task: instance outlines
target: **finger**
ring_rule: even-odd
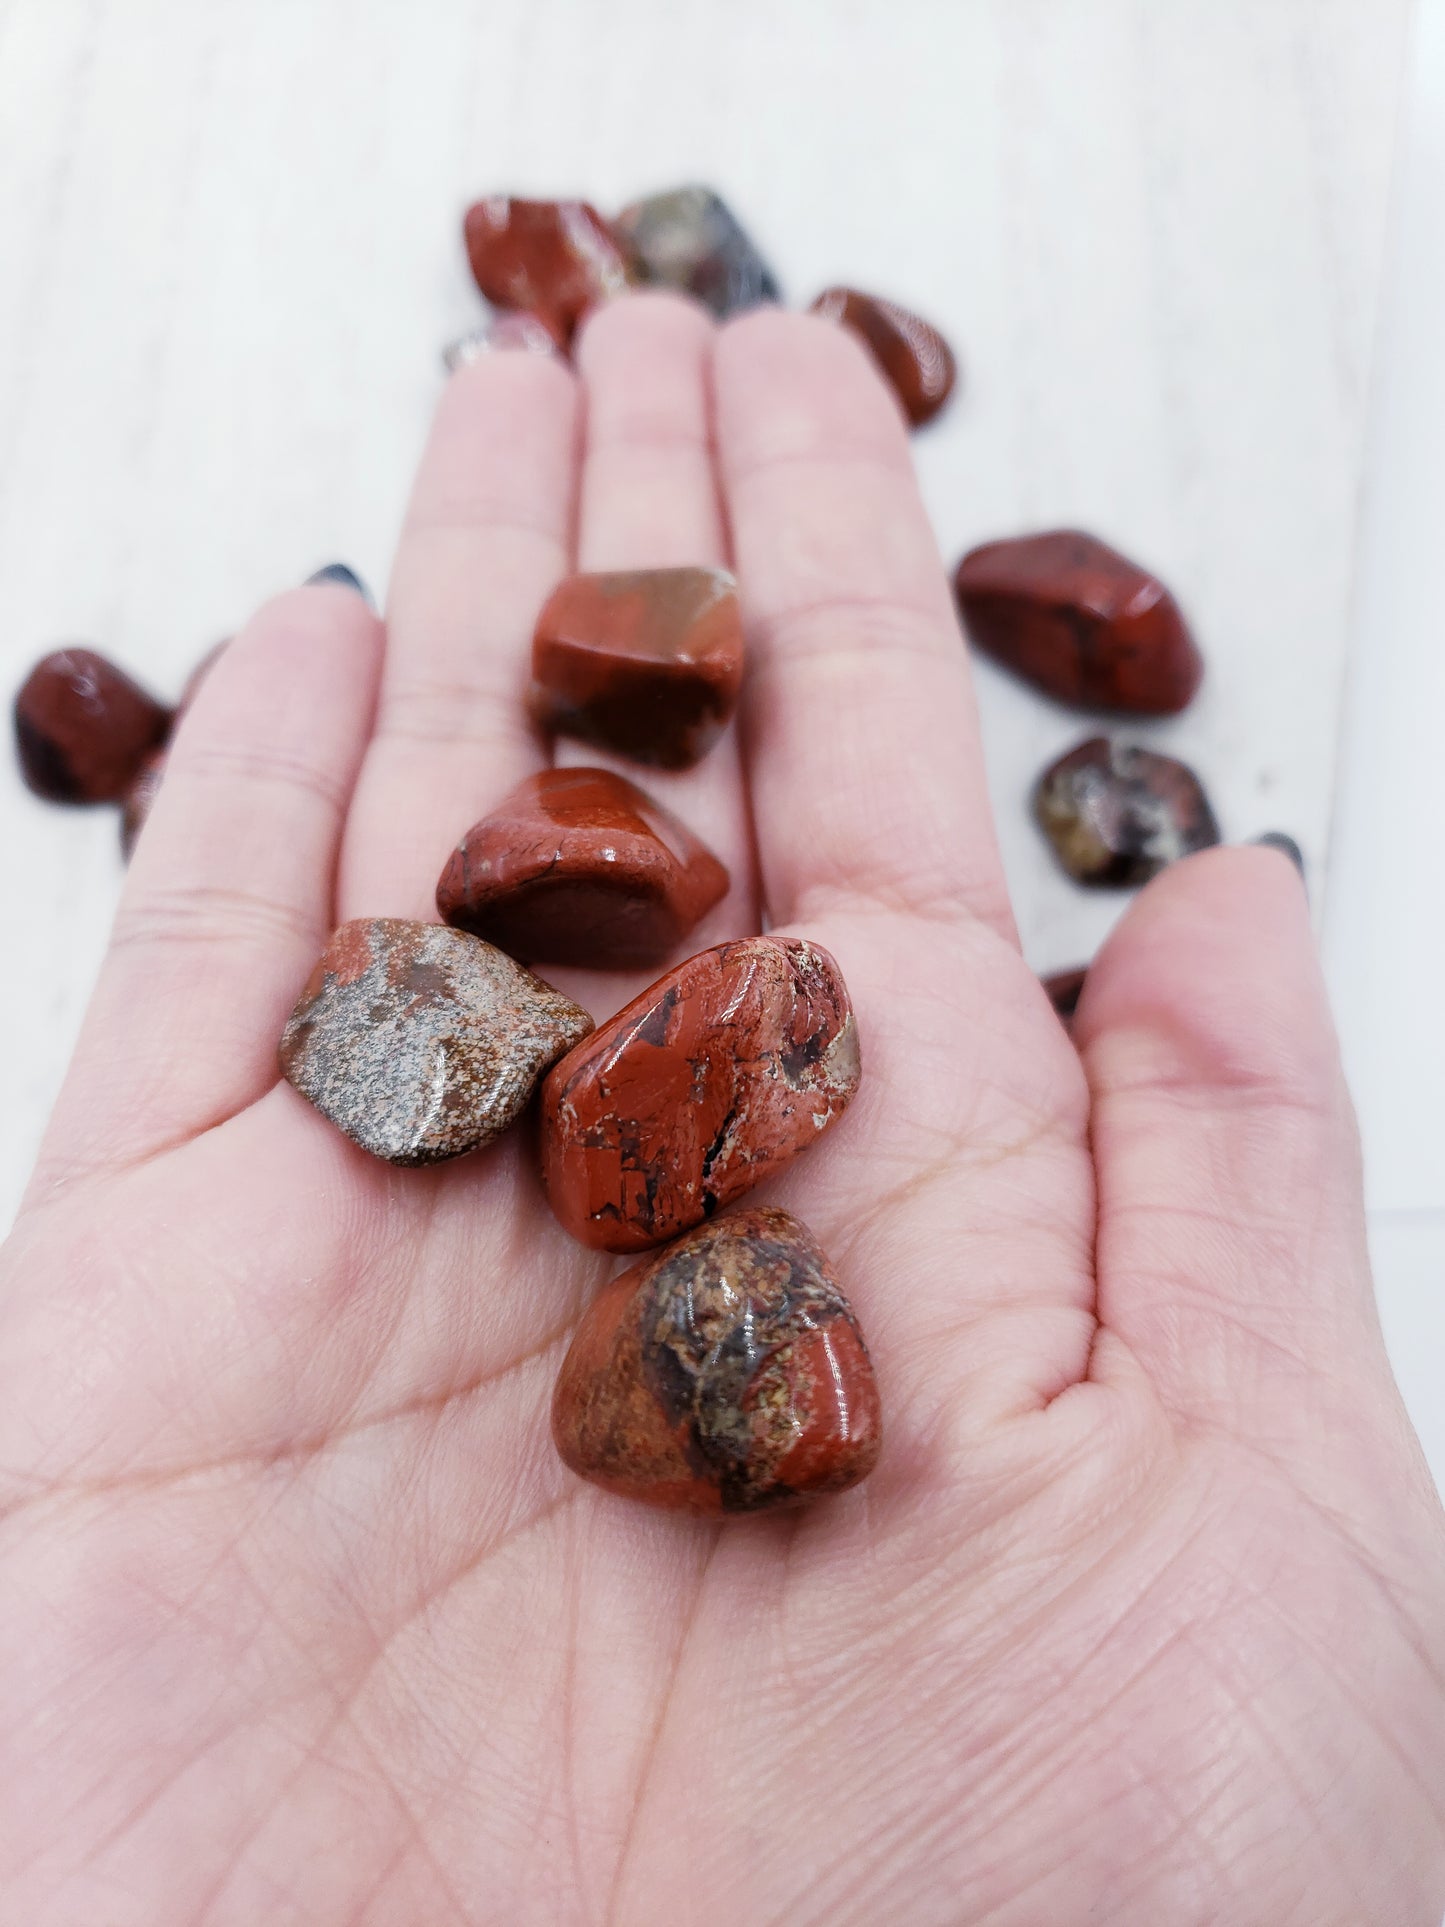
[[[134,854],[107,955],[72,1067],[43,1148],[36,1183],[42,1189],[85,1171],[129,1164],[232,1115],[274,1084],[279,1030],[333,917],[334,868],[341,825],[371,724],[381,652],[381,627],[358,595],[328,586],[295,591],[267,605],[226,649],[206,679],[169,752],[163,784]]]
[[[578,540],[578,567],[593,570],[727,564],[727,547],[716,477],[709,374],[716,326],[701,308],[674,295],[653,293],[616,301],[599,310],[583,332],[577,354],[585,390],[586,424]],[[701,765],[684,772],[644,770],[589,746],[558,739],[555,754],[559,764],[602,763],[619,770],[679,815],[725,861],[733,883],[729,895],[687,939],[689,950],[755,929],[752,849],[735,732],[731,728]]]
[[[538,609],[568,563],[576,455],[576,383],[559,360],[529,353],[503,352],[483,357],[454,374],[442,398],[420,466],[394,566],[387,612],[388,642],[374,739],[367,754],[345,835],[339,895],[342,917],[388,915],[435,918],[435,885],[446,857],[471,824],[545,758],[525,711],[528,651]]]
[[[807,921],[831,907],[877,906],[931,916],[971,915],[1011,933],[1012,927],[990,816],[965,654],[936,546],[917,489],[902,418],[862,348],[844,332],[817,318],[760,310],[723,330],[715,356],[718,446],[751,649],[744,730],[764,899],[773,922]]]
[[[1362,1331],[1373,1331],[1356,1139],[1301,882],[1288,861],[1270,850],[1234,849],[1205,853],[1167,871],[1143,892],[1090,969],[1074,1029],[1092,1090],[1092,1134],[1098,1173],[1098,1315],[1103,1326],[1125,1340],[1174,1408],[1214,1422],[1260,1408],[1266,1387],[1283,1376],[1292,1386],[1286,1409],[1304,1411],[1320,1379],[1320,1364],[1357,1355]]]

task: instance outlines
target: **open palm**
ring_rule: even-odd
[[[988,818],[966,664],[896,412],[857,346],[819,320],[764,312],[721,330],[678,300],[642,295],[604,309],[583,334],[577,377],[552,359],[499,353],[455,376],[441,405],[397,558],[386,631],[343,589],[298,590],[262,610],[219,664],[187,719],[134,865],[87,1028],[4,1267],[0,1321],[0,1917],[38,1927],[818,1923],[1431,1924],[1445,1901],[1445,1552],[1438,1509],[1387,1372],[1370,1298],[1352,1131],[1297,880],[1274,853],[1218,850],[1179,866],[1145,891],[1094,968],[1071,1046],[1016,949]],[[812,1510],[715,1525],[650,1513],[576,1482],[550,1449],[548,1397],[573,1324],[609,1263],[569,1242],[545,1209],[526,1132],[460,1164],[414,1173],[368,1162],[276,1078],[275,1039],[331,923],[353,915],[428,915],[435,876],[458,834],[543,757],[521,706],[531,620],[563,570],[730,560],[739,572],[752,652],[742,728],[695,773],[645,780],[730,862],[735,887],[689,947],[778,926],[816,938],[839,958],[861,1021],[865,1082],[846,1120],[768,1192],[818,1232],[870,1336],[885,1406],[885,1452],[867,1485]],[[603,1017],[635,986],[552,972]]]

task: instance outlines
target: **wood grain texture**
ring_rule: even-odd
[[[1210,781],[1227,834],[1289,828],[1318,867],[1324,848],[1345,641],[1355,500],[1406,0],[896,0],[884,9],[853,0],[611,0],[378,1],[268,0],[225,10],[178,0],[0,0],[0,646],[8,687],[55,641],[85,637],[173,693],[193,660],[271,590],[341,557],[382,588],[409,474],[439,381],[438,347],[477,316],[457,237],[461,206],[486,188],[584,192],[604,207],[656,186],[703,178],[735,202],[800,304],[837,279],[898,297],[946,328],[965,362],[962,397],[917,447],[945,560],[988,536],[1064,521],[1092,526],[1168,579],[1195,623],[1212,669],[1197,709],[1135,734],[1194,760]],[[119,878],[113,818],[46,812],[6,770],[0,781],[0,891],[26,942],[6,949],[0,1222],[17,1196],[103,944]],[[990,773],[1026,944],[1040,968],[1087,955],[1120,905],[1084,899],[1054,872],[1021,803],[1032,773],[1087,730],[981,664]]]

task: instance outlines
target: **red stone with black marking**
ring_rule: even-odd
[[[624,291],[634,274],[624,246],[594,207],[582,200],[531,200],[494,194],[470,206],[464,219],[464,236],[472,273],[482,294],[498,308],[526,310],[544,324],[560,347],[566,348],[579,321],[590,307]]]
[[[612,1492],[656,1506],[708,1515],[755,1511],[851,1487],[874,1467],[881,1443],[880,1406],[872,1365],[856,1316],[811,1231],[782,1209],[744,1209],[688,1234],[606,1285],[580,1323],[554,1389],[553,1437],[563,1461],[580,1476]]]
[[[860,1077],[857,1030],[846,988],[832,956],[810,942],[763,936],[704,950],[664,976],[552,1068],[542,1094],[542,1168],[549,1199],[560,1222],[584,1244],[627,1253],[664,1242],[708,1218],[817,1141],[851,1101]]]
[[[912,426],[922,426],[940,412],[953,392],[957,376],[956,359],[941,333],[923,318],[894,302],[843,285],[827,288],[810,304],[810,310],[849,329],[863,340],[897,395]]]
[[[54,652],[35,665],[14,700],[14,722],[20,767],[26,784],[36,794],[52,801],[89,804],[121,801],[151,752],[165,741],[171,726],[171,712],[106,657],[84,647]]]

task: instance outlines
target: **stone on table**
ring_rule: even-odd
[[[715,742],[735,709],[743,672],[743,636],[735,580],[727,570],[703,567],[575,574],[558,585],[539,616],[534,637],[530,704],[534,720],[543,728],[605,747],[638,762],[679,769],[697,762]]]
[[[1077,530],[1059,530],[984,544],[965,555],[956,572],[955,589],[965,628],[977,647],[1049,695],[1069,705],[1151,715],[1175,714],[1188,706],[1203,675],[1203,661],[1174,598],[1158,579],[1095,537]]]
[[[559,346],[566,349],[581,318],[589,308],[623,292],[632,277],[628,256],[608,225],[592,205],[580,200],[531,200],[494,194],[470,206],[464,220],[464,236],[471,269],[481,293],[498,308],[526,310],[547,328]]]
[[[381,918],[348,922],[333,933],[284,1029],[280,1047],[281,1069],[293,1086],[361,1149],[397,1165],[424,1165],[456,1157],[490,1143],[516,1121],[544,1071],[593,1028],[588,1013],[488,943],[441,925]]]
[[[735,216],[717,193],[703,186],[688,186],[648,196],[627,206],[614,222],[644,282],[691,294],[719,317],[782,298],[777,280]]]
[[[725,866],[681,822],[628,780],[602,768],[551,768],[526,779],[465,835],[443,872],[437,891],[437,908],[445,922],[474,934],[529,962],[560,963],[600,969],[637,969],[660,964],[729,888]]]
[[[164,742],[171,728],[172,712],[103,655],[81,646],[53,652],[35,665],[14,700],[14,723],[20,770],[29,789],[48,800],[67,803],[111,803],[121,801],[149,754]]]
[[[1171,757],[1097,736],[1083,743],[1048,768],[1039,779],[1034,798],[1035,816],[1064,868],[1078,882],[1098,886],[1131,886],[1146,882],[1174,860],[1220,842],[1219,828],[1200,780],[1187,765]]]
[[[691,1232],[608,1283],[583,1316],[559,1375],[552,1408],[553,1437],[560,1455],[573,1472],[609,1491],[659,1507],[707,1515],[755,1511],[853,1486],[871,1471],[882,1443],[879,1398],[869,1354],[855,1314],[811,1231],[782,1209],[744,1209]]]
[[[149,817],[159,794],[167,760],[167,750],[160,748],[149,753],[122,800],[120,830],[120,840],[123,859],[129,861],[140,833]]]
[[[956,359],[941,333],[921,317],[898,304],[845,286],[826,288],[810,305],[809,310],[853,331],[866,343],[899,399],[912,426],[922,426],[940,412],[954,390],[957,374]]]
[[[542,1171],[552,1211],[571,1234],[591,1247],[628,1253],[664,1242],[710,1217],[813,1144],[847,1107],[860,1080],[858,1036],[850,1000],[836,963],[824,949],[806,941],[765,936],[740,940],[704,950],[664,975],[559,1063],[548,1076],[542,1095]]]

